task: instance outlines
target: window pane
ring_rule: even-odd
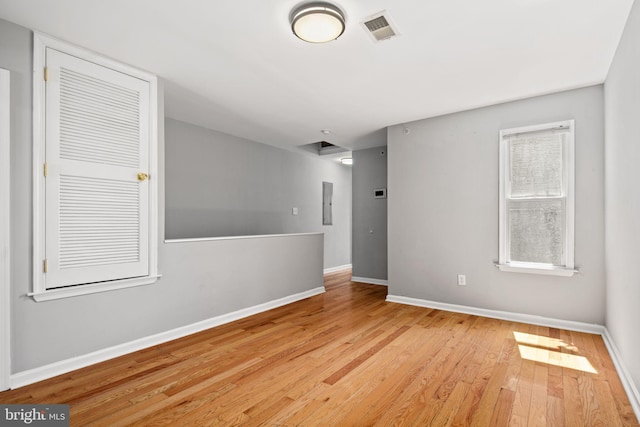
[[[550,133],[534,134],[511,137],[510,142],[510,155],[511,197],[562,196],[562,135]]]
[[[564,200],[525,200],[519,201],[509,200],[508,205],[508,210],[510,241],[510,248],[509,261],[544,263],[556,265],[562,265],[562,256],[564,244]]]

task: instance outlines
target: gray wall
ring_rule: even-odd
[[[352,252],[353,276],[370,279],[387,280],[387,199],[374,199],[372,190],[387,187],[387,146],[375,148],[354,151],[352,155],[354,162],[352,176],[353,183],[352,206],[353,211]]]
[[[640,4],[635,2],[605,84],[605,120],[606,126],[605,163],[606,261],[607,276],[606,325],[618,348],[637,389],[640,389],[640,338],[638,330],[640,323],[640,280],[637,272],[640,236],[640,67]]]
[[[389,294],[447,303],[599,324],[604,322],[604,277],[603,138],[603,86],[586,88],[527,99],[409,123],[409,134],[400,125],[388,129],[389,169]],[[498,137],[500,129],[557,121],[575,118],[576,126],[576,216],[575,261],[581,273],[570,278],[498,271],[494,265],[498,258],[498,204],[499,152]],[[457,286],[455,274],[467,274],[467,286]]]
[[[166,239],[202,237],[236,236],[314,232],[325,232],[325,268],[351,264],[351,168],[338,163],[284,150],[168,118],[166,122]],[[322,181],[333,182],[333,226],[322,226]],[[298,207],[298,215],[292,215],[292,207]]]
[[[16,372],[22,353],[16,350],[22,340],[22,317],[17,308],[27,300],[23,295],[31,291],[32,247],[31,219],[32,175],[32,117],[32,33],[25,28],[0,20],[0,68],[10,69],[11,89],[11,139],[10,143],[11,157],[11,205],[10,210],[11,240],[10,245],[11,267],[11,314],[12,372]],[[24,320],[29,323],[29,318]]]
[[[11,70],[11,234],[11,334],[12,372],[16,373],[124,343],[175,328],[316,288],[322,286],[322,268],[323,238],[321,234],[202,242],[159,244],[159,266],[162,279],[152,285],[37,303],[25,295],[32,290],[32,214],[32,141],[31,136],[32,86],[32,33],[28,30],[0,19],[0,67]],[[164,237],[164,127],[160,125],[160,189],[159,236],[161,243]],[[164,113],[161,103],[160,111],[161,125]]]

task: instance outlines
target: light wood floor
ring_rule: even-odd
[[[213,425],[316,426],[430,426],[464,425],[481,426],[600,426],[639,425],[600,336],[402,305],[385,302],[386,287],[349,282],[351,273],[334,273],[325,278],[326,293],[264,313],[12,391],[0,393],[0,403],[70,403],[72,425],[198,426]]]

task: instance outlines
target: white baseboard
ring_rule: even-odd
[[[351,281],[354,282],[366,283],[368,284],[383,285],[387,286],[389,281],[385,280],[370,278],[366,278],[362,277],[352,276]]]
[[[323,273],[325,274],[340,271],[350,269],[352,268],[352,264],[344,264],[346,265],[331,267],[324,269]]]
[[[474,307],[451,304],[419,299],[392,295],[388,295],[386,299],[389,302],[398,303],[442,310],[499,319],[543,326],[602,335],[604,328],[602,325],[592,324],[565,320],[532,315],[478,308]]]
[[[17,388],[88,366],[146,348],[157,345],[195,333],[266,311],[310,297],[324,293],[326,289],[322,286],[313,289],[254,306],[211,318],[188,325],[97,351],[57,362],[11,375],[10,382],[11,388]]]
[[[640,393],[634,383],[630,374],[623,363],[620,353],[607,328],[605,326],[602,337],[611,357],[631,404],[637,419],[640,419]]]
[[[634,411],[636,418],[640,419],[640,394],[623,362],[620,354],[606,327],[596,324],[592,324],[518,313],[493,310],[472,307],[438,302],[393,295],[388,295],[385,301],[422,307],[499,319],[575,331],[601,335],[611,357]]]

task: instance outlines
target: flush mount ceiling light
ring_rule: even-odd
[[[346,158],[341,158],[340,160],[343,165],[352,165],[353,163],[353,159],[350,157],[344,157]]]
[[[305,41],[313,43],[323,43],[337,39],[345,31],[345,19],[341,10],[337,7],[329,3],[322,2],[306,3],[293,10],[290,16],[291,27],[294,34],[299,38]]]

